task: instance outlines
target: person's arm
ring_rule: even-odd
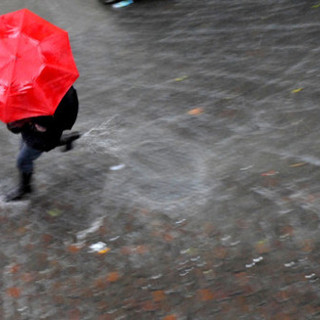
[[[30,119],[21,119],[23,120],[19,120],[11,122],[7,124],[7,129],[13,133],[16,134],[20,133],[25,124],[29,123]]]

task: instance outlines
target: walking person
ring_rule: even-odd
[[[63,130],[70,130],[75,122],[78,112],[78,97],[75,89],[72,85],[61,101],[56,110],[54,116],[42,116],[24,119],[8,123],[7,128],[12,132],[16,134],[21,134],[22,138],[20,149],[17,159],[17,165],[20,180],[18,187],[9,193],[6,197],[7,202],[21,199],[26,195],[32,192],[31,180],[34,170],[34,161],[41,156],[42,152],[47,152],[59,146],[65,146],[65,151],[71,150],[73,141],[80,137],[79,132],[72,132],[68,134],[63,134]]]
[[[78,111],[78,102],[77,93],[73,86],[79,74],[71,49],[68,32],[46,20],[29,10],[25,8],[15,11],[0,15],[1,40],[0,45],[1,50],[0,61],[0,120],[7,124],[8,129],[15,133],[21,133],[22,141],[17,161],[17,165],[20,176],[20,183],[14,191],[8,194],[6,200],[11,201],[20,199],[32,191],[31,180],[34,169],[34,162],[43,152],[47,152],[58,146],[65,145],[67,150],[72,149],[72,142],[81,136],[76,132],[64,136],[62,131],[71,129],[76,119]]]

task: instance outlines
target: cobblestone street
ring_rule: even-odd
[[[13,203],[3,202],[3,196],[16,182],[18,177],[15,161],[19,146],[19,137],[10,133],[3,123],[0,128],[1,169],[0,198],[0,320],[289,320],[320,319],[320,234],[320,188],[319,59],[320,2],[315,0],[228,0],[139,0],[124,8],[115,8],[95,0],[41,1],[1,0],[1,14],[26,7],[56,25],[68,31],[80,77],[75,84],[79,95],[80,111],[74,129],[83,133],[73,150],[64,154],[57,149],[43,155],[36,163],[34,186],[35,191],[29,199]]]

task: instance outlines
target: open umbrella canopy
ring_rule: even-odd
[[[27,9],[24,9],[6,14],[0,16],[0,120],[6,123],[25,118],[49,115],[53,115],[60,101],[79,75],[72,53],[69,40],[68,33],[64,30],[50,23]]]

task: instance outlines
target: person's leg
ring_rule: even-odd
[[[22,143],[19,154],[18,153],[17,164],[17,168],[18,168],[20,172],[27,173],[32,173],[34,168],[33,161],[40,157],[42,153],[42,151],[29,147],[26,143],[22,142]]]
[[[33,161],[40,157],[42,151],[34,149],[30,147],[22,141],[22,143],[19,154],[17,160],[17,167],[19,171],[20,177],[20,181],[18,187],[7,195],[6,201],[11,201],[18,200],[22,199],[25,194],[32,192],[31,185],[31,180],[33,172],[34,164],[33,166]]]
[[[81,134],[77,131],[74,131],[66,134],[65,133],[61,135],[60,141],[58,145],[59,146],[65,146],[64,152],[65,151],[69,151],[73,149],[73,142],[76,140],[80,138]]]

